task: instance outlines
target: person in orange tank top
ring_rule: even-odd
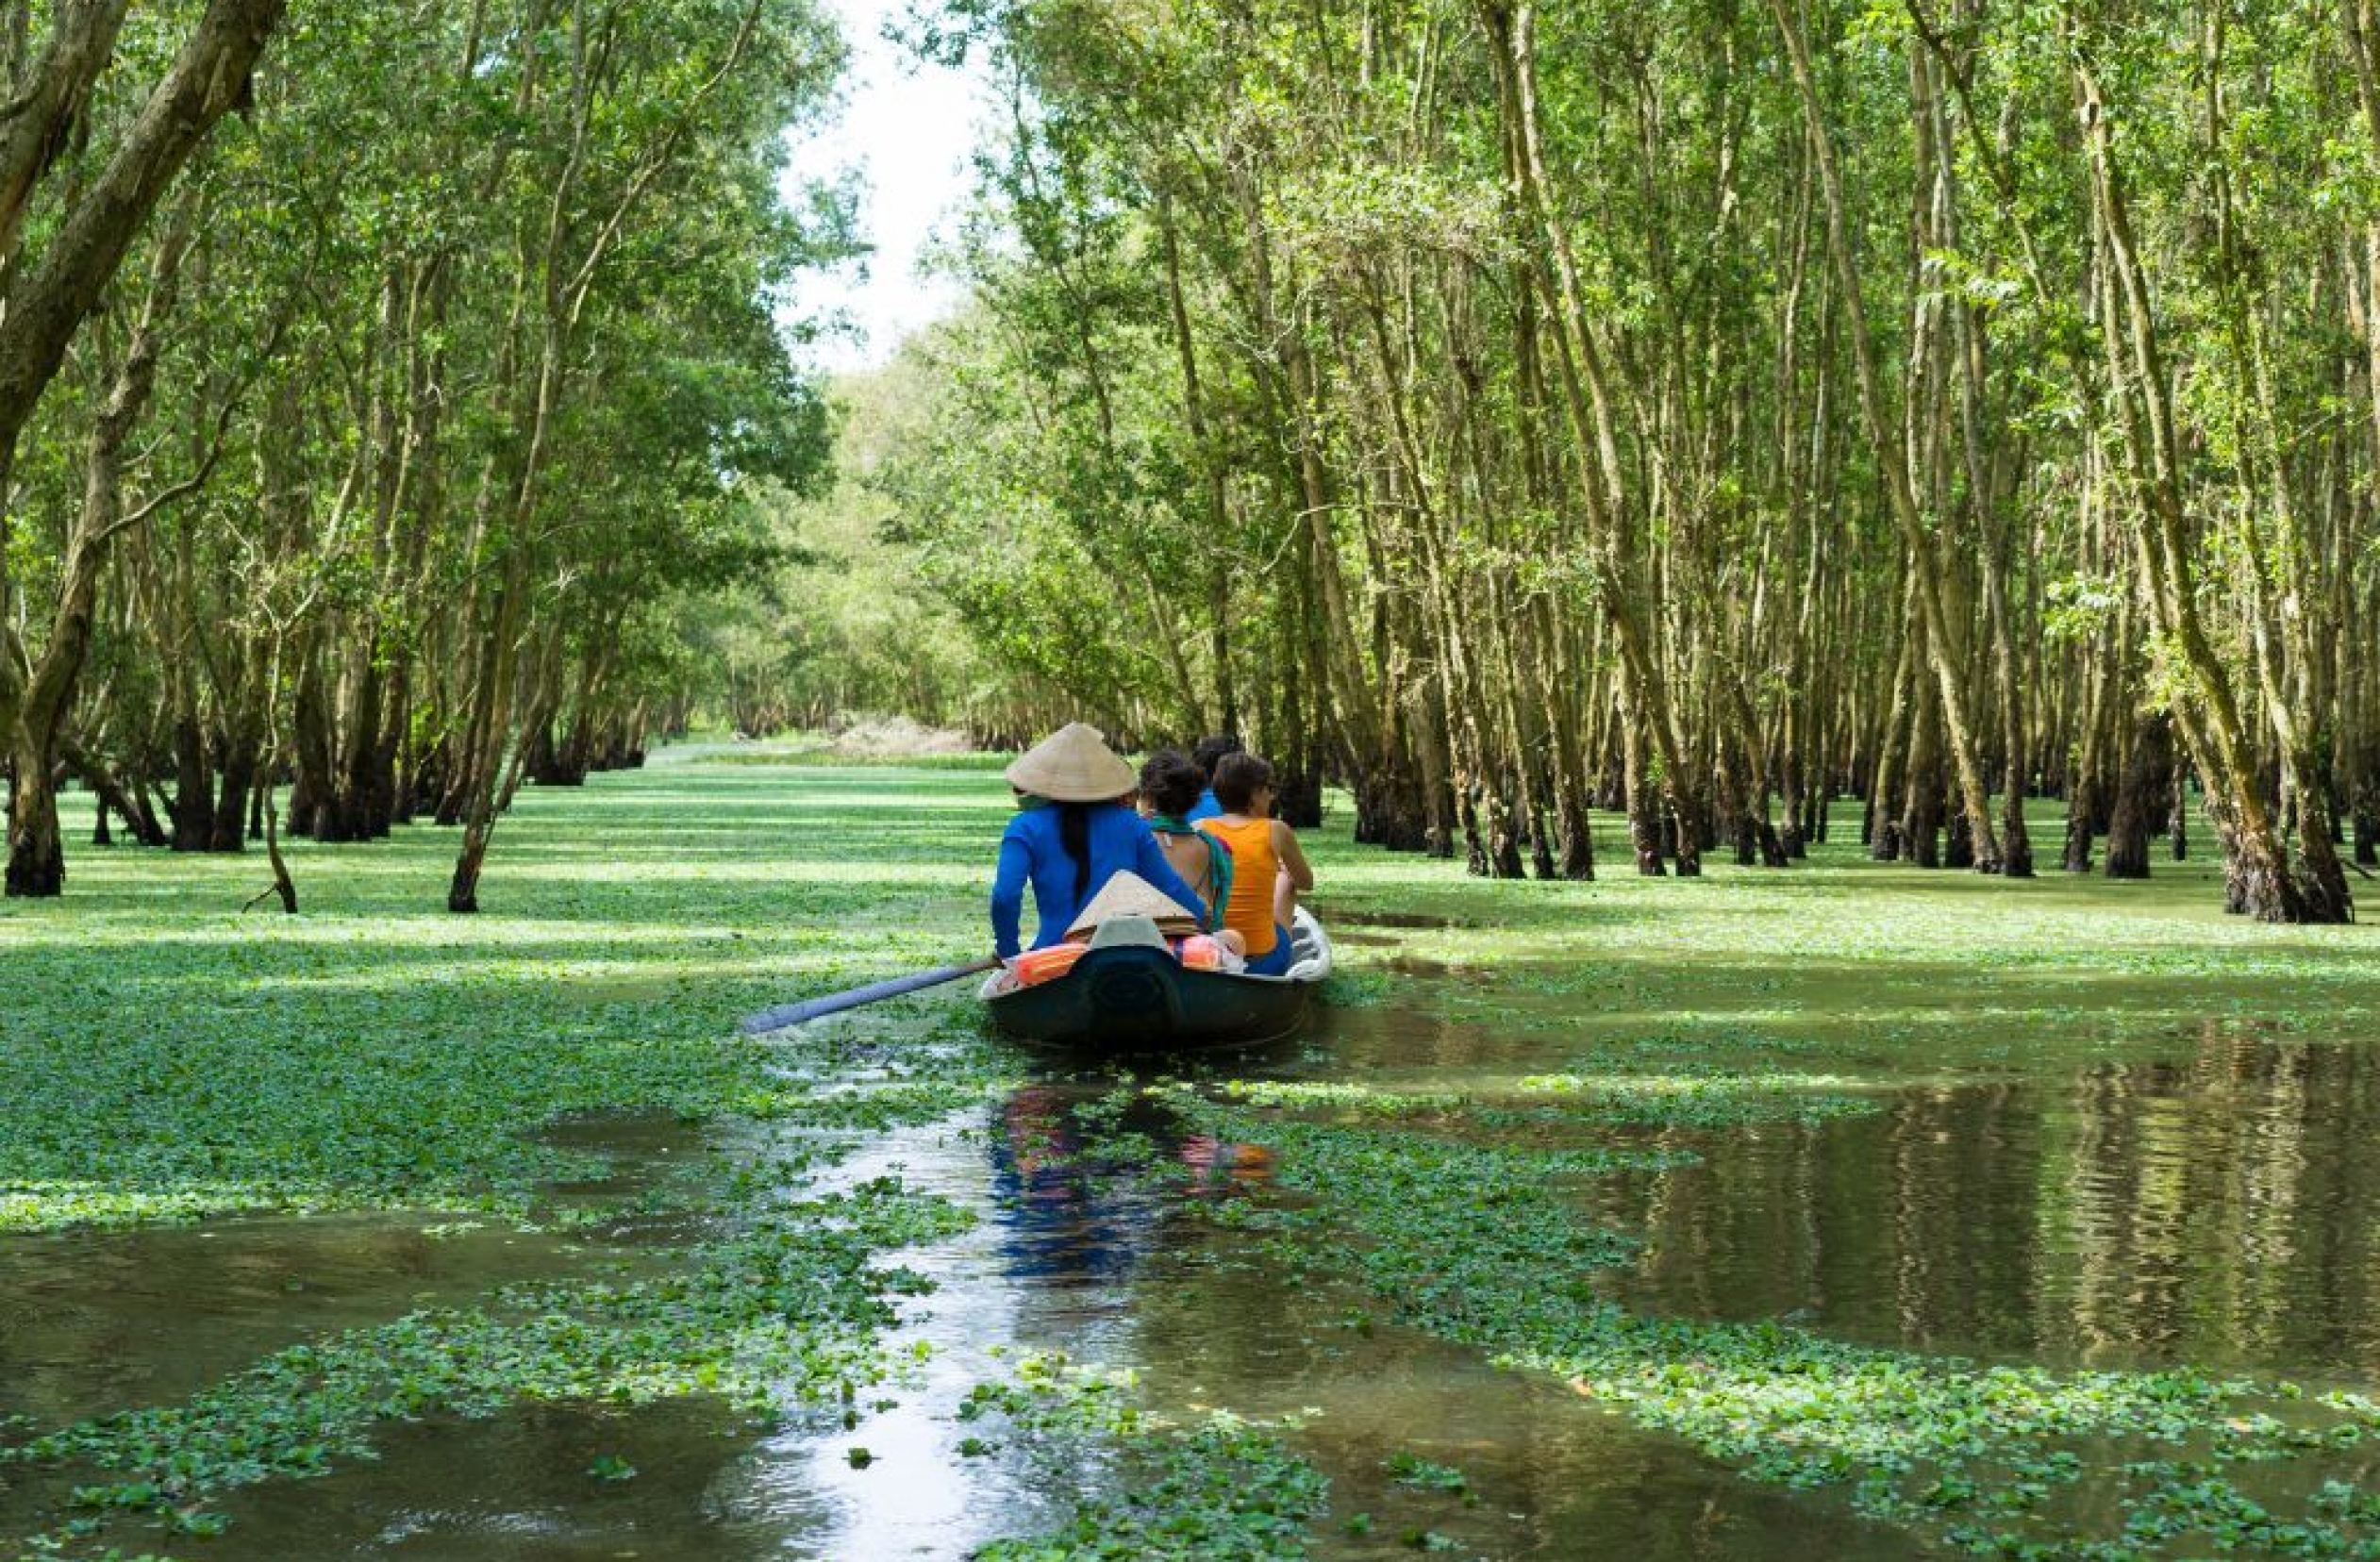
[[[1288,971],[1292,957],[1288,923],[1294,911],[1296,895],[1313,889],[1314,874],[1291,829],[1270,816],[1274,793],[1272,766],[1254,756],[1239,752],[1217,760],[1212,789],[1225,812],[1198,825],[1231,850],[1233,873],[1223,924],[1245,939],[1249,973],[1278,975]],[[1286,880],[1287,894],[1277,891]]]

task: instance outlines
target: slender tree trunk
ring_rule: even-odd
[[[1852,339],[1854,366],[1863,417],[1883,474],[1889,507],[1908,555],[1927,654],[1939,692],[1938,707],[1974,847],[1974,865],[1979,872],[2000,872],[2005,861],[1990,818],[1988,789],[1975,736],[1968,724],[1964,705],[1970,686],[1968,671],[1942,598],[1948,570],[1921,514],[1903,440],[1888,408],[1877,350],[1869,324],[1831,133],[1822,111],[1801,19],[1787,8],[1794,0],[1769,0],[1785,42],[1801,100],[1824,197],[1828,240]]]
[[[2142,879],[2150,876],[2150,842],[2159,814],[2172,795],[2172,718],[2159,713],[2141,718],[2137,726],[2115,800],[2108,835],[2105,872],[2109,878]]]

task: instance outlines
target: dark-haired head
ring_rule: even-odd
[[[1140,772],[1140,789],[1157,815],[1181,818],[1196,806],[1207,782],[1206,773],[1190,758],[1174,750],[1163,750],[1148,758]]]
[[[1243,751],[1224,755],[1217,762],[1211,784],[1218,803],[1231,813],[1252,814],[1257,792],[1271,790],[1273,783],[1273,769],[1264,760]]]
[[[1211,779],[1215,773],[1217,764],[1224,756],[1244,752],[1244,745],[1237,735],[1222,734],[1205,738],[1196,744],[1192,752],[1191,758],[1203,774]]]

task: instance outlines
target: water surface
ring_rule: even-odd
[[[1109,1081],[1047,1078],[936,1125],[884,1134],[833,1175],[847,1182],[892,1173],[954,1199],[978,1217],[965,1235],[902,1258],[934,1281],[891,1343],[931,1347],[913,1377],[857,1406],[763,1425],[699,1399],[638,1408],[525,1404],[482,1421],[444,1418],[389,1431],[377,1461],[234,1495],[229,1534],[188,1550],[225,1562],[304,1557],[523,1562],[642,1557],[961,1558],[991,1537],[1032,1534],[1063,1520],[1070,1498],[1133,1479],[1097,1461],[1053,1470],[1020,1449],[970,1457],[958,1403],[1029,1350],[1135,1370],[1152,1409],[1185,1421],[1222,1406],[1251,1419],[1295,1418],[1288,1444],[1333,1479],[1333,1516],[1315,1537],[1324,1557],[1406,1556],[1425,1531],[1475,1556],[1691,1562],[1798,1554],[1888,1558],[1918,1554],[1909,1535],[1858,1520],[1839,1495],[1765,1488],[1573,1393],[1395,1325],[1391,1303],[1279,1265],[1204,1212],[1222,1201],[1279,1198],[1280,1152],[1191,1136],[1154,1105],[1101,1108]],[[1918,1054],[1856,1068],[1845,1086],[1872,1111],[1658,1132],[1681,1165],[1582,1181],[1578,1218],[1639,1238],[1635,1258],[1594,1277],[1605,1293],[1644,1312],[1731,1320],[1781,1319],[1830,1337],[1924,1352],[2093,1366],[2190,1364],[2369,1388],[2380,1371],[2380,1178],[2365,1151],[2380,1120],[2380,1071],[2360,1049],[2222,1022],[2172,1028],[2121,1054],[2014,1070]],[[433,1237],[424,1219],[337,1217],[23,1240],[0,1249],[6,1408],[49,1425],[92,1407],[175,1398],[291,1339],[591,1260],[579,1244],[493,1227]],[[1389,1008],[1340,1012],[1294,1047],[1242,1063],[1260,1074],[1459,1090],[1483,1103],[1544,1106],[1521,1082],[1564,1063],[1585,1034]],[[1399,1486],[1386,1466],[1403,1453],[1463,1470],[1471,1499]],[[664,1128],[640,1154],[650,1175],[675,1149]],[[1582,1123],[1576,1141],[1647,1137]],[[610,1261],[637,1245],[624,1228],[604,1251]],[[560,1195],[617,1193],[616,1178]]]

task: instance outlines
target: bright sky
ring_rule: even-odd
[[[917,274],[920,259],[938,224],[953,217],[969,185],[968,159],[982,105],[974,83],[964,74],[921,63],[882,35],[885,23],[900,18],[905,0],[825,0],[844,30],[852,54],[840,123],[796,148],[789,177],[815,177],[857,168],[863,176],[860,231],[875,252],[862,262],[808,277],[796,288],[794,307],[800,314],[843,313],[858,331],[826,338],[807,355],[831,372],[874,367],[887,361],[905,336],[956,307],[961,291],[947,277],[928,279]]]

